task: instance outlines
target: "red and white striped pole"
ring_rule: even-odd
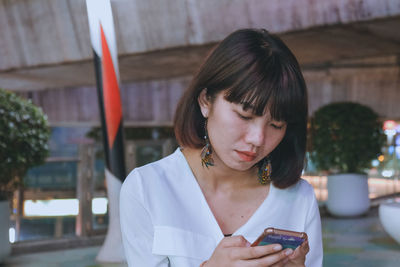
[[[113,20],[111,8],[110,0],[86,0],[88,15],[91,40],[93,51],[100,111],[106,164],[105,173],[109,206],[109,224],[107,234],[104,243],[97,256],[96,260],[102,262],[123,262],[125,259],[122,242],[119,217],[119,194],[122,183],[126,176],[125,169],[123,142],[122,109],[119,87],[119,81],[118,58]]]

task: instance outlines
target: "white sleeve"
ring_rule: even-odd
[[[154,230],[153,223],[148,212],[139,200],[141,196],[136,196],[133,192],[140,192],[140,188],[134,183],[135,177],[140,174],[136,172],[132,172],[125,181],[122,186],[120,194],[120,217],[122,237],[126,259],[129,267],[165,267],[169,266],[169,261],[167,257],[153,254],[152,253]]]
[[[306,257],[305,267],[322,267],[323,255],[322,235],[321,228],[321,220],[317,201],[314,194],[313,195],[312,203],[307,216],[306,223],[306,232],[308,236],[310,250]]]

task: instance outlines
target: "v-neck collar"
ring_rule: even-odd
[[[208,220],[213,225],[210,225],[214,234],[219,239],[223,239],[224,235],[210,207],[198,183],[186,158],[179,147],[178,147],[177,152],[182,159],[182,161],[184,164],[185,172],[187,175],[184,174],[185,178],[190,179],[190,185],[194,188],[193,192],[198,195],[198,199],[201,199],[201,203],[199,203],[207,212]],[[264,210],[268,210],[268,208],[271,204],[272,194],[276,193],[275,192],[275,188],[271,182],[269,189],[268,195],[258,207],[256,210],[245,223],[238,228],[232,235],[241,235],[245,236],[251,230],[253,222],[262,214]]]

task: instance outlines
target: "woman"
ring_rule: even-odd
[[[123,184],[121,191],[121,223],[125,252],[129,266],[207,266],[322,266],[322,243],[319,211],[312,187],[300,177],[305,161],[307,111],[307,96],[305,83],[298,64],[292,53],[280,39],[264,30],[245,29],[236,31],[223,40],[209,55],[178,104],[174,121],[175,133],[180,147],[170,156],[132,171]],[[295,250],[284,249],[278,244],[253,247],[249,246],[267,227],[271,227],[307,233],[309,239]]]

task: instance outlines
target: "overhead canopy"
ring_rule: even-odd
[[[296,55],[304,69],[330,66],[339,60],[390,55],[400,53],[400,6],[397,1],[386,0],[376,1],[360,1],[356,0],[338,1],[327,0],[311,1],[304,0],[238,1],[225,0],[179,1],[134,0],[124,1],[111,1],[114,10],[120,63],[121,81],[127,82],[157,80],[174,77],[190,76],[198,67],[213,44],[235,29],[247,27],[262,27],[280,35]],[[0,42],[0,87],[16,91],[27,91],[80,86],[91,86],[95,84],[86,11],[84,0],[70,1],[65,0],[57,1],[38,0],[34,1],[0,1],[0,22],[2,26]]]

